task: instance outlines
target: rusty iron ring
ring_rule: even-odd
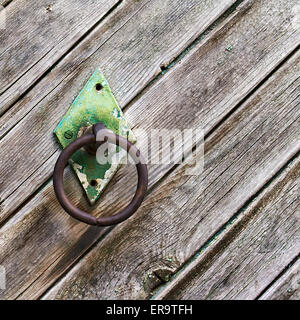
[[[102,123],[98,123],[93,126],[93,134],[86,134],[72,142],[62,151],[56,163],[53,176],[53,181],[55,193],[59,202],[65,211],[74,218],[91,225],[106,226],[117,224],[129,218],[140,206],[146,194],[148,183],[148,171],[143,157],[138,149],[126,139],[105,128],[105,127]],[[68,161],[75,152],[86,145],[96,143],[96,137],[100,135],[102,143],[107,141],[113,143],[127,151],[131,157],[135,160],[138,176],[138,180],[136,192],[129,205],[113,216],[98,218],[98,219],[86,212],[74,206],[68,198],[65,192],[63,184],[63,179],[64,169],[68,163]],[[100,141],[97,138],[97,143]]]

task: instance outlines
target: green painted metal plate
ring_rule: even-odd
[[[135,143],[136,139],[117,102],[112,93],[107,81],[101,71],[97,69],[88,81],[75,100],[55,130],[54,133],[63,149],[82,134],[85,129],[98,122],[102,122],[106,127],[117,134],[127,138],[130,142]],[[113,157],[117,152],[122,153],[119,157],[120,161],[112,164],[108,163],[104,165],[97,162],[96,157],[86,152],[83,148],[77,151],[72,157],[69,162],[76,174],[92,206],[97,201],[106,186],[118,169],[123,156],[126,156],[126,152],[120,148],[114,147],[109,149],[109,157]]]

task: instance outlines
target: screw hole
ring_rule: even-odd
[[[93,179],[93,180],[90,181],[90,185],[93,187],[96,187],[98,185],[97,181]]]
[[[67,139],[71,139],[73,136],[73,135],[72,131],[68,130],[64,133],[64,137]]]
[[[95,87],[97,91],[101,91],[103,88],[102,84],[101,83],[97,83]]]

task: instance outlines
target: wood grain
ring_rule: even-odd
[[[157,295],[155,299],[168,299],[217,300],[236,300],[255,299],[267,286],[299,253],[300,228],[299,227],[300,217],[299,204],[300,158],[298,157],[282,172],[278,178],[274,181],[251,203],[242,212],[212,243],[208,248],[196,256],[194,260],[167,286]]]
[[[107,25],[100,27],[83,46],[73,53],[42,81],[38,85],[35,90],[25,97],[16,108],[5,114],[0,120],[0,136],[6,134],[1,141],[1,153],[6,154],[6,158],[0,158],[6,165],[0,173],[1,177],[0,186],[0,196],[3,201],[10,195],[39,168],[51,157],[57,148],[57,144],[51,133],[58,123],[82,87],[96,67],[100,65],[109,81],[115,95],[122,106],[132,99],[159,71],[162,64],[166,64],[182,51],[186,46],[221,14],[234,1],[230,0],[223,1],[221,6],[217,5],[218,1],[192,1],[188,3],[180,1],[168,1],[157,0],[151,3],[138,1],[140,11],[131,3],[119,15],[115,16],[109,23],[113,26],[107,30]],[[12,140],[18,140],[16,147],[12,148]],[[49,172],[45,172],[46,178],[41,181],[49,179]],[[41,185],[38,180],[34,182],[37,188]],[[31,148],[26,147],[30,140]],[[98,40],[104,37],[104,43]],[[49,84],[53,85],[49,93]],[[23,162],[29,157],[30,161]]]
[[[116,227],[61,280],[45,297],[45,299],[108,299],[148,298],[161,279],[165,281],[190,258],[195,255],[198,249],[252,197],[300,148],[298,137],[299,133],[299,84],[300,57],[299,53],[275,74],[269,80],[258,92],[209,137],[205,146],[205,171],[199,176],[185,176],[186,166],[180,166],[161,183],[154,188],[135,217]],[[291,249],[288,253],[289,259],[296,252],[296,241],[287,242]],[[265,235],[265,250],[271,250],[273,242],[267,247],[271,233]],[[299,228],[293,219],[291,236],[297,234],[293,228]],[[269,220],[271,225],[276,225],[276,220]],[[292,195],[298,194],[294,187]],[[297,176],[296,168],[292,173]]]
[[[0,68],[0,114],[2,114],[17,100],[19,96],[41,77],[58,59],[71,49],[74,44],[90,29],[100,21],[106,13],[118,3],[118,0],[101,1],[90,0],[86,1],[70,0],[52,0],[50,4],[48,0],[33,1],[19,0],[11,2],[5,9],[6,13],[6,28],[0,35],[0,57],[1,61]]]
[[[34,91],[29,93],[12,108],[0,123],[0,137],[19,122],[24,116],[73,72],[73,76],[80,77],[80,83],[70,84],[68,95],[70,100],[65,108],[72,103],[72,99],[76,96],[93,71],[100,66],[109,79],[118,99],[120,94],[122,99],[126,95],[125,103],[134,97],[132,90],[136,93],[157,74],[161,71],[160,67],[166,65],[184,50],[202,32],[207,28],[228,8],[233,4],[236,0],[225,0],[220,3],[216,0],[209,0],[201,1],[195,0],[187,2],[154,0],[155,1],[143,0],[137,1],[131,0],[123,3],[106,20],[93,30],[83,42],[62,61],[57,64],[36,86]],[[5,106],[4,101],[0,100],[0,106]]]
[[[51,183],[46,186],[11,219],[6,223],[1,231],[3,236],[1,260],[10,271],[9,282],[10,290],[4,293],[5,297],[15,298],[34,282],[39,289],[34,288],[32,298],[39,295],[101,236],[103,229],[89,228],[67,217],[56,202]],[[161,8],[161,2],[157,1],[146,7],[141,7],[144,13],[139,13],[141,23],[128,19],[125,30],[120,29],[115,38],[111,38],[114,44],[122,38],[125,44],[122,49],[123,55],[116,53],[117,59],[109,61],[104,59],[105,65],[113,69],[114,83],[126,84],[122,81],[122,76],[127,82],[129,76],[134,77],[136,69],[125,70],[116,65],[116,61],[124,65],[129,60],[125,53],[129,42],[135,46],[136,66],[146,72],[146,76],[136,78],[136,82],[129,81],[126,85],[133,86],[130,94],[126,91],[119,95],[125,99],[131,99],[140,88],[141,84],[145,84],[153,75],[149,77],[149,70],[156,70],[161,61],[168,61],[170,55],[178,52],[202,30],[207,25],[221,13],[223,9],[213,10],[203,2],[190,2],[189,7],[181,8],[181,2],[173,2],[168,7],[169,12],[159,11],[154,8]],[[47,166],[41,167],[36,165],[37,161],[42,165],[50,165],[55,159],[56,144],[50,137],[49,133],[63,114],[71,101],[72,86],[75,81],[73,98],[75,91],[83,85],[85,80],[80,77],[87,76],[97,61],[89,60],[90,65],[83,64],[66,80],[62,87],[55,89],[46,106],[42,104],[36,108],[1,141],[1,145],[16,130],[21,130],[9,143],[16,139],[20,148],[11,153],[9,158],[13,159],[14,167],[12,181],[16,182],[17,170],[21,173],[29,163],[24,163],[24,159],[30,159],[30,165],[29,174],[19,180],[16,186],[25,180],[20,190],[12,199],[18,202],[20,197],[26,198],[33,189],[32,183],[39,187],[39,180],[45,181],[43,174],[50,174]],[[148,21],[149,31],[157,30],[151,35],[156,37],[151,44],[148,38],[135,29],[137,25],[143,30],[147,27],[145,17],[154,15],[157,19]],[[72,176],[68,175],[68,190],[72,199],[77,198],[76,203],[82,196],[82,190],[74,188],[76,182],[72,181]],[[19,240],[15,242],[16,246],[9,254],[5,248],[18,234]],[[35,242],[40,244],[34,255],[28,255],[28,251],[20,248],[33,248]],[[1,208],[12,210],[11,203],[6,206],[4,201]],[[17,263],[13,257],[21,249]],[[25,155],[24,152],[33,155],[39,154],[42,158]],[[7,211],[2,210],[2,217],[7,218]],[[116,179],[120,179],[126,170],[118,174]],[[31,151],[25,150],[30,140]],[[59,99],[68,99],[69,103],[64,103]],[[188,27],[190,27],[191,35],[187,36]],[[106,53],[107,57],[112,52],[107,49]],[[128,188],[126,198],[130,195],[130,188]],[[14,235],[7,230],[16,230]],[[175,30],[173,25],[178,17]],[[4,169],[1,173],[1,179],[5,173]],[[168,20],[171,15],[173,24]],[[128,51],[133,54],[132,46]],[[174,33],[178,37],[169,37]],[[18,163],[22,164],[23,168],[19,168]],[[112,210],[121,203],[116,203]],[[144,58],[139,60],[137,54]],[[28,137],[24,137],[23,129]],[[131,181],[131,189],[135,183]],[[111,42],[106,48],[111,48]],[[144,52],[148,54],[147,60]],[[0,189],[5,193],[5,188]],[[18,274],[17,278],[12,274]],[[0,182],[6,183],[4,179]],[[128,37],[129,33],[133,38]],[[134,173],[129,172],[130,176]]]
[[[148,90],[149,91],[131,106],[127,113],[132,120],[136,119],[136,127],[170,127],[177,123],[183,127],[203,126],[207,132],[254,88],[259,82],[293,50],[297,44],[297,34],[286,24],[278,23],[282,38],[273,39],[277,31],[269,21],[259,16],[262,4],[256,6],[250,1],[243,9],[229,19],[204,42],[200,44],[175,68]],[[35,298],[52,283],[90,246],[101,236],[102,230],[92,228],[88,229],[65,216],[55,201],[51,185],[49,184],[14,216],[3,228],[3,264],[8,264],[18,277],[9,277],[9,290],[5,293],[7,297],[15,297],[23,292],[20,297]],[[114,261],[112,247],[108,248],[107,257],[113,263],[106,268],[116,268],[116,262],[121,266],[127,266],[130,261],[125,262],[127,248],[121,248],[120,243],[130,235],[126,227],[134,234],[141,231],[141,243],[154,238],[160,241],[160,233],[168,232],[171,227],[160,214],[154,219],[149,213],[151,222],[144,226],[142,210],[135,216],[132,225],[127,222],[122,232],[118,233],[120,226],[109,241],[113,241],[122,251],[117,253],[122,261]],[[255,191],[286,161],[294,154],[298,147],[289,135],[293,128],[284,133],[284,128],[272,124],[269,138],[276,137],[283,131],[281,138],[285,138],[286,144],[274,148],[268,159],[264,158],[262,152],[257,155],[267,163],[263,177],[257,177],[255,169],[248,171],[253,174],[249,190]],[[250,196],[247,191],[229,207],[220,221],[214,217],[217,223],[205,232],[213,232],[215,227],[225,220]],[[142,250],[131,251],[127,254],[132,254],[131,262],[145,264],[147,261]],[[249,38],[243,38],[231,55],[225,49],[239,36],[247,31]],[[161,250],[166,251],[175,236],[171,234],[170,241],[163,239],[158,248],[156,256],[161,256]],[[156,175],[154,170],[151,171],[151,186],[171,167],[159,169],[160,174]],[[265,17],[265,12],[270,12],[269,19],[276,17],[272,10],[274,3],[266,4],[261,14]],[[246,47],[250,38],[256,49],[247,53],[246,57],[240,53]],[[122,198],[127,187],[126,198],[129,194],[131,184],[124,184],[123,188],[116,187]],[[268,113],[259,114],[254,112],[256,116],[253,131],[260,123],[260,117],[269,117]],[[128,279],[131,285],[126,294],[131,294],[137,282],[129,274]],[[219,160],[224,157],[218,155],[221,146],[215,141],[217,146],[211,160],[215,159]],[[245,128],[240,136],[232,135],[230,141],[238,141],[248,134]],[[227,79],[216,81],[219,74],[230,75],[232,82]],[[116,177],[120,182],[126,173],[132,178],[131,172],[123,171]],[[137,294],[149,295],[152,289],[148,286],[144,294],[139,291],[139,284]],[[68,189],[72,189],[74,199],[75,191],[69,178],[67,185]],[[201,105],[199,117],[194,117],[195,109]],[[238,114],[242,118],[253,113],[253,104],[249,113]],[[237,127],[236,118],[226,130]],[[156,262],[163,276],[165,271],[160,262]],[[264,28],[263,42],[259,35],[258,30]],[[251,144],[252,138],[256,142],[254,133],[245,143]],[[146,271],[137,268],[137,278]],[[283,119],[284,126],[288,126],[291,119]],[[179,188],[191,192],[188,184]],[[210,179],[218,181],[219,171]],[[103,206],[110,203],[107,196],[103,200]],[[223,130],[215,139],[219,141],[224,134]],[[170,185],[167,184],[165,196],[168,197]],[[19,263],[13,259],[19,251]],[[13,241],[17,234],[21,234],[18,242]],[[110,285],[114,287],[115,279],[111,277]],[[252,20],[253,27],[250,35],[249,24]],[[152,204],[158,211],[156,198]],[[248,168],[243,161],[239,168]],[[176,270],[176,266],[170,266],[171,273]],[[123,204],[122,199],[112,210]],[[13,243],[18,243],[19,249],[15,246],[12,250]],[[237,130],[245,126],[246,119]],[[166,206],[168,211],[176,208]],[[256,71],[250,68],[256,64]],[[277,21],[282,21],[281,13]],[[186,202],[186,194],[181,201]],[[290,10],[282,11],[289,15]],[[221,56],[222,64],[217,63]],[[147,268],[152,269],[153,265],[149,264]],[[292,91],[287,93],[293,98]],[[39,248],[33,245],[38,242]],[[186,112],[183,116],[182,107]],[[284,95],[284,101],[289,101]],[[154,229],[148,230],[148,225]],[[113,295],[119,291],[113,290]],[[176,178],[173,187],[176,187]],[[252,19],[257,19],[255,24]],[[203,94],[202,90],[208,89]],[[275,90],[272,95],[277,95]],[[214,167],[219,167],[214,162]],[[217,187],[213,185],[211,190]],[[111,293],[108,287],[109,297]],[[161,196],[165,195],[160,191]]]
[[[84,68],[77,74],[73,75],[72,84],[66,80],[63,86],[53,92],[53,97],[41,102],[5,139],[1,141],[2,152],[0,160],[6,163],[1,173],[0,193],[2,202],[0,209],[0,220],[7,218],[33,191],[38,189],[51,175],[51,169],[43,171],[39,170],[46,160],[52,157],[53,161],[48,166],[54,165],[55,159],[53,155],[58,148],[52,137],[51,132],[67,107],[71,102],[68,92],[75,81],[77,89],[85,83],[79,81],[83,76],[83,72],[87,78],[91,70],[85,65],[88,71]],[[225,41],[220,41],[217,49],[206,59],[206,52],[194,57],[209,62],[200,71],[204,77],[200,78],[194,73],[198,80],[196,86],[202,87],[204,91],[198,91],[203,97],[199,96],[199,102],[204,104],[204,94],[209,94],[213,100],[216,95],[212,89],[208,93],[208,88],[219,90],[217,81],[224,81],[220,86],[226,85],[228,91],[216,101],[212,100],[211,108],[219,102],[225,103],[224,114],[228,111],[258,83],[299,43],[298,34],[288,25],[281,26],[282,20],[278,15],[278,28],[272,28],[275,21],[270,24],[270,28],[266,30],[266,34],[261,33],[256,45],[245,38],[243,44],[246,48],[250,47],[256,48],[243,56],[239,56],[244,49],[241,45],[239,51],[229,53],[224,50],[229,44],[237,40],[238,30],[228,35]],[[122,76],[125,82],[127,74],[120,74],[124,69],[112,70],[110,80],[115,88],[121,83]],[[128,91],[114,91],[122,104],[126,104],[124,100],[129,100]],[[16,120],[12,114],[8,114],[1,123],[2,128],[12,119],[12,123]],[[292,20],[291,14],[294,3],[288,3],[286,20]],[[231,94],[230,80],[231,74],[235,85],[243,77],[240,84]],[[245,69],[250,70],[253,65],[258,65],[257,73],[250,73],[248,79]],[[32,154],[36,155],[38,152],[43,157],[38,157],[29,162],[24,163],[24,158],[30,158]],[[38,92],[43,93],[49,84],[49,80],[38,88]],[[18,139],[17,148],[11,148],[11,139]],[[28,96],[28,105],[37,103],[33,96]],[[212,115],[212,121],[216,124],[222,115]],[[282,37],[274,41],[270,39],[276,39],[276,33],[280,28]],[[262,27],[259,23],[257,28],[253,30],[253,38]],[[192,103],[193,92],[185,94],[191,97],[189,101],[183,103]],[[270,44],[263,43],[269,32]],[[211,82],[206,82],[204,78],[211,73]],[[33,150],[27,150],[28,140],[33,146]],[[34,178],[36,171],[41,173],[38,180]],[[222,100],[229,92],[230,101]],[[238,57],[241,63],[236,66],[234,60]],[[21,110],[26,110],[27,106],[24,100],[25,105],[20,106]],[[152,66],[149,61],[141,67]],[[213,42],[207,50],[213,51]],[[133,118],[131,122],[134,126],[137,119]],[[56,73],[51,82],[58,77]],[[30,126],[33,132],[27,132]],[[73,98],[77,93],[74,88]],[[12,195],[16,191],[17,198]],[[22,168],[16,164],[22,163]],[[249,17],[250,22],[255,18]],[[244,24],[243,29],[249,28]],[[135,113],[140,117],[141,112]],[[137,85],[134,81],[131,85]],[[222,72],[224,77],[219,76]],[[162,100],[157,102],[162,104]],[[117,21],[121,20],[115,17]],[[178,76],[179,82],[181,76]],[[218,110],[222,110],[221,106]]]
[[[300,300],[300,260],[298,259],[270,288],[260,297],[260,300]]]
[[[182,127],[198,127],[207,124],[204,130],[208,131],[219,120],[216,114],[221,117],[228,112],[256,85],[284,58],[295,46],[294,32],[288,27],[281,33],[283,37],[274,42],[274,35],[277,31],[269,24],[268,20],[256,15],[262,7],[249,5],[231,17],[204,42],[199,44],[179,65],[168,73],[128,109],[127,115],[136,127],[154,128],[158,127],[171,128],[177,122]],[[2,229],[3,240],[1,248],[3,253],[1,263],[8,266],[11,273],[8,279],[9,285],[4,297],[13,297],[34,298],[40,295],[88,249],[105,232],[101,229],[88,228],[66,216],[57,203],[50,183],[18,212]],[[127,200],[134,185],[132,179],[134,173],[124,170],[118,174],[113,182],[124,182],[110,187],[102,201],[103,206],[97,214],[103,214],[103,209],[108,208],[108,214],[123,205]],[[249,24],[256,16],[257,22],[253,26],[251,40],[255,41],[256,49],[247,54],[247,61],[241,53],[249,40],[245,38],[245,43],[239,41],[238,50],[229,55],[225,49],[239,34],[249,30]],[[268,163],[273,169],[266,170],[266,179],[288,159],[294,151],[290,148],[293,141],[286,137],[286,146],[278,145],[276,150],[278,158],[271,158]],[[76,205],[82,199],[82,191],[74,188],[74,182],[68,177],[66,185],[71,197]],[[150,171],[152,187],[171,166]],[[223,221],[249,196],[244,194],[242,199],[237,199],[232,208],[228,208]],[[265,41],[258,37],[256,27],[259,31],[263,26],[266,31],[263,36]],[[199,117],[192,116],[199,105],[201,106]],[[250,67],[256,63],[257,73],[253,74]],[[252,188],[256,191],[259,186],[254,178]],[[234,83],[227,80],[225,74],[231,74]],[[216,81],[219,74],[223,75],[225,81]],[[217,64],[220,56],[224,59],[222,64]],[[157,228],[157,221],[152,221],[153,228]],[[276,45],[276,51],[272,50],[272,44]],[[262,50],[266,54],[263,59],[261,54]],[[134,223],[139,216],[139,212],[134,218]],[[269,19],[274,19],[274,15],[269,15]],[[182,106],[187,112],[182,114]],[[145,142],[140,139],[140,147]],[[144,295],[150,295],[150,289]],[[16,263],[15,259],[17,254],[19,258]],[[246,74],[247,67],[251,73]],[[204,97],[202,91],[207,89]],[[277,27],[283,29],[284,24]],[[274,3],[269,3],[271,9]],[[269,10],[267,3],[265,11]],[[37,249],[35,243],[40,243]],[[118,193],[119,198],[113,196]],[[116,199],[120,199],[109,206]],[[19,241],[15,241],[17,234]],[[203,75],[199,80],[199,74]],[[172,266],[171,271],[175,270]]]

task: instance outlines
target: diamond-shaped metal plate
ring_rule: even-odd
[[[106,127],[117,134],[127,138],[130,142],[135,143],[136,139],[132,132],[130,127],[112,93],[107,81],[101,71],[97,69],[88,81],[75,100],[55,130],[54,133],[63,148],[76,139],[82,134],[85,129],[98,122],[102,122]],[[106,186],[118,169],[121,161],[117,163],[101,165],[97,162],[96,157],[88,153],[82,148],[75,153],[69,161],[86,193],[91,204],[95,203]],[[110,151],[109,157],[113,157],[116,152],[122,153],[121,160],[123,155],[126,156],[125,150],[115,148]]]

